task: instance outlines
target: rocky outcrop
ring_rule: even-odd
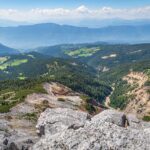
[[[86,121],[86,120],[90,119],[90,117],[87,113],[73,110],[71,109],[63,108],[65,109],[59,108],[55,109],[48,109],[44,112],[43,112],[38,120],[37,127],[36,125],[37,131],[40,135],[49,134],[47,135],[52,135],[63,131],[67,129],[73,129],[81,127],[83,127]],[[44,131],[43,129],[44,127]]]
[[[106,110],[91,118],[87,113],[83,112],[76,111],[66,108],[59,108],[55,109],[48,109],[43,113],[41,115],[38,121],[37,128],[42,137],[31,149],[34,150],[111,150],[130,150],[140,150],[144,149],[145,150],[149,150],[150,144],[150,123],[146,123],[137,119],[135,116],[131,115],[127,116],[123,113],[112,110]],[[41,127],[43,128],[41,133]]]
[[[0,150],[95,150],[99,149],[106,150],[112,149],[119,150],[123,150],[127,149],[134,150],[139,150],[143,149],[145,150],[149,150],[150,144],[150,124],[139,120],[134,115],[130,115],[126,116],[123,112],[118,112],[114,110],[106,110],[93,117],[86,112],[80,110],[81,106],[85,103],[80,97],[80,94],[74,92],[70,89],[59,84],[53,83],[45,83],[44,87],[48,94],[35,94],[28,95],[24,102],[19,104],[12,108],[9,113],[0,114]],[[40,116],[36,125],[35,115]],[[47,108],[43,113],[41,113],[43,108]]]
[[[16,118],[20,116],[19,115],[17,116],[14,115],[10,116],[11,114],[11,112],[7,114],[0,114],[0,150],[26,150],[34,144],[32,143],[36,143],[37,142],[39,138],[36,133],[35,124],[28,120],[26,120],[22,118]],[[9,116],[9,117],[7,116],[8,114]]]
[[[80,109],[81,106],[84,105],[85,102],[81,99],[80,94],[73,91],[69,88],[58,83],[51,82],[53,83],[46,83],[42,85],[47,93],[45,94],[34,93],[27,96],[27,99],[26,97],[25,102],[29,104],[31,106],[39,106],[39,109],[41,109],[41,106],[44,105],[45,101],[47,103],[47,107],[54,108],[65,108]]]
[[[6,113],[0,113],[0,150],[6,149],[7,150],[12,150],[14,149],[19,150],[26,150],[39,140],[40,136],[44,134],[45,130],[45,126],[40,126],[40,131],[38,135],[37,135],[35,125],[36,127],[37,119],[42,111],[43,112],[46,108],[59,108],[81,109],[85,102],[80,98],[80,94],[75,92],[69,88],[60,84],[52,82],[53,83],[44,83],[43,86],[46,92],[45,94],[35,93],[31,94],[26,97],[24,102],[18,104],[12,108],[11,108],[10,112]],[[79,128],[77,127],[81,125],[79,121],[78,126],[72,126],[75,128]],[[67,120],[67,118],[63,118],[63,116],[61,116],[62,119]],[[12,91],[11,96],[14,96],[14,93]],[[68,113],[73,114],[73,110]],[[56,113],[54,112],[55,116],[55,120],[56,118]],[[44,114],[48,112],[46,110]],[[81,120],[85,120],[82,118],[81,116]],[[52,131],[55,133],[56,131],[57,130]],[[78,116],[79,115],[80,113],[76,115]],[[75,119],[78,120],[79,118]],[[86,113],[85,116],[87,115]],[[47,117],[46,120],[48,119]],[[60,119],[59,117],[58,120]],[[76,121],[75,124],[77,123]],[[63,131],[63,126],[62,129]],[[54,129],[53,127],[52,130]]]
[[[128,82],[127,83],[131,86],[130,90],[126,95],[130,97],[129,100],[129,101],[124,111],[127,113],[131,113],[137,115],[138,118],[143,118],[145,116],[149,116],[150,114],[150,93],[148,91],[150,90],[150,86],[146,86],[145,84],[149,79],[148,75],[145,74],[141,72],[131,72],[122,79]]]

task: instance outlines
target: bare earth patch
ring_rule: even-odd
[[[47,94],[34,93],[27,96],[24,102],[20,103],[12,108],[10,111],[11,112],[0,114],[0,130],[1,134],[0,135],[4,135],[4,136],[0,137],[0,141],[5,141],[3,140],[9,139],[9,143],[14,142],[18,145],[19,149],[21,149],[23,144],[27,149],[29,147],[36,142],[39,138],[37,134],[35,126],[36,124],[37,119],[43,111],[47,108],[69,108],[78,110],[85,102],[80,98],[80,94],[73,91],[69,88],[57,83],[46,83],[42,85],[47,92]],[[8,137],[6,137],[5,138],[5,134],[8,134]],[[12,92],[12,96],[14,96],[13,94]]]
[[[136,115],[141,118],[142,118],[147,115],[150,115],[150,94],[147,92],[150,88],[149,86],[145,86],[146,81],[148,81],[148,76],[146,74],[139,72],[132,72],[130,73],[122,79],[125,80],[130,84],[130,85],[136,87],[128,93],[126,94],[130,95],[134,95],[134,98],[130,100],[130,101],[127,106],[125,110],[125,112],[130,113],[138,114]]]

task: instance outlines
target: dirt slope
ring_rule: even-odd
[[[125,112],[129,113],[133,113],[137,115],[138,117],[143,118],[145,116],[150,115],[150,94],[149,92],[150,88],[149,86],[145,86],[145,84],[149,79],[147,75],[143,73],[139,72],[130,72],[128,75],[123,78],[123,80],[126,80],[128,84],[130,84],[133,88],[134,89],[130,91],[126,94],[130,95],[134,95],[133,96],[130,100],[125,110]]]
[[[25,149],[26,148],[27,148],[39,139],[39,138],[36,132],[36,127],[35,129],[37,119],[40,115],[40,113],[44,111],[47,108],[64,108],[79,109],[83,109],[84,107],[85,101],[80,98],[80,94],[73,91],[69,88],[57,83],[46,83],[42,85],[47,92],[47,94],[34,93],[26,97],[25,101],[19,104],[12,108],[10,112],[4,114],[0,113],[0,144],[8,140],[8,144],[12,145],[10,143],[15,142],[19,148],[21,150],[23,145]]]

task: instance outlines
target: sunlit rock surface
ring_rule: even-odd
[[[149,150],[150,144],[150,124],[139,120],[134,116],[131,115],[127,116],[122,113],[112,110],[106,110],[100,113],[92,118],[84,112],[76,111],[66,108],[59,108],[55,109],[48,109],[43,113],[41,115],[38,121],[37,128],[39,134],[42,138],[30,149],[35,150],[108,150],[112,149],[123,150]]]

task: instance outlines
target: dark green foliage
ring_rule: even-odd
[[[39,75],[36,71],[34,73],[34,67],[33,67],[31,62],[30,61],[31,65],[27,63],[19,66],[19,73],[21,68],[22,71],[26,71],[28,72],[26,72],[29,78],[22,80],[17,79],[11,80],[5,80],[0,82],[0,94],[6,93],[6,91],[11,92],[15,92],[15,96],[13,98],[13,102],[10,101],[8,104],[8,109],[5,111],[9,111],[9,107],[10,108],[18,103],[23,102],[26,97],[28,94],[37,93],[45,93],[45,91],[41,85],[45,82],[58,82],[71,88],[75,91],[84,93],[95,99],[100,102],[104,100],[106,96],[110,94],[111,90],[111,88],[104,82],[98,80],[96,76],[96,71],[90,67],[82,63],[77,62],[74,60],[67,60],[52,58],[48,59],[44,59],[44,60],[40,58],[40,59],[35,60],[37,61],[36,67],[40,70]],[[41,67],[45,67],[45,70],[41,70],[40,71],[41,65],[42,64],[44,65]],[[18,67],[13,67],[14,71],[11,73],[15,73],[15,69],[17,71]],[[28,68],[28,67],[32,69],[32,73],[31,71],[27,71]],[[38,60],[42,61],[38,64]],[[4,97],[3,101],[6,99]],[[2,108],[6,108],[7,104],[6,106]],[[12,76],[12,78],[16,78],[14,77]]]
[[[126,94],[129,90],[130,86],[124,81],[121,81],[116,84],[115,89],[113,93],[110,98],[111,102],[110,103],[111,106],[115,108],[119,108],[122,109],[127,105],[129,98]]]
[[[137,62],[145,60],[149,60],[150,56],[150,51],[149,53],[150,45],[150,44],[136,44],[132,45],[128,44],[110,44],[102,43],[104,44],[97,43],[93,43],[91,44],[71,44],[61,45],[46,47],[40,48],[36,50],[40,52],[40,53],[55,57],[66,58],[71,58],[71,56],[68,56],[66,55],[66,51],[72,51],[83,48],[87,48],[87,49],[95,47],[98,47],[102,50],[95,52],[92,56],[86,57],[77,58],[77,60],[81,61],[95,68],[99,67],[99,66],[103,67],[106,66],[109,68],[110,68],[125,64]],[[109,56],[112,54],[116,54],[116,57],[108,57],[107,59],[103,59],[104,56]]]
[[[32,113],[28,113],[22,116],[24,119],[32,121],[37,121],[38,118],[36,113],[34,112]]]
[[[56,62],[56,60],[50,64],[48,68],[49,70],[48,75],[44,76],[44,80],[47,81],[53,81],[58,82],[65,85],[78,92],[82,92],[99,101],[103,101],[107,95],[111,92],[111,88],[104,82],[99,81],[94,74],[95,71],[89,68],[83,64],[76,64],[75,66],[70,63],[66,62],[68,61],[62,61],[64,62],[57,60]]]
[[[0,42],[0,56],[8,55],[15,54],[19,54],[19,51],[14,49],[1,44]]]
[[[42,83],[47,82],[58,82],[67,86],[71,88],[75,91],[88,95],[89,99],[93,99],[99,102],[103,102],[110,93],[112,91],[111,87],[115,85],[115,90],[111,97],[111,107],[123,109],[127,104],[129,100],[132,96],[127,96],[126,93],[134,87],[131,87],[121,80],[123,76],[127,75],[131,71],[137,71],[147,73],[150,68],[150,60],[149,62],[150,54],[150,44],[127,45],[114,45],[100,44],[99,43],[95,44],[63,45],[50,47],[45,48],[46,54],[50,51],[50,55],[52,52],[52,56],[59,57],[63,58],[53,58],[42,55],[37,53],[23,54],[18,55],[10,56],[9,60],[20,59],[28,59],[28,62],[14,67],[9,67],[5,70],[0,70],[0,94],[11,92],[15,92],[14,101],[1,105],[0,108],[1,112],[8,111],[11,107],[20,102],[24,100],[27,95],[35,92],[40,93],[45,92],[42,87]],[[63,51],[69,50],[73,50],[83,47],[89,48],[96,47],[100,47],[101,50],[89,57],[75,59],[68,56]],[[94,68],[107,66],[110,70],[106,72],[101,72],[101,69],[98,71]],[[112,54],[116,54],[116,57],[105,59],[101,58]],[[0,97],[0,101],[3,101],[9,97],[9,95],[5,95],[2,97]],[[20,74],[28,79],[22,80],[18,80],[19,74]],[[91,105],[86,107],[92,111]],[[149,80],[145,85],[149,86]],[[40,51],[41,53],[42,49],[41,47]],[[56,52],[53,51],[56,50]]]
[[[0,113],[5,113],[9,112],[9,111],[11,107],[9,104],[5,103],[4,103],[0,105]]]
[[[95,113],[96,111],[95,107],[91,104],[87,103],[85,108],[86,108],[87,111],[91,114]]]
[[[85,58],[82,58],[82,61],[86,62],[89,65],[96,68],[96,67],[101,66],[101,67],[106,66],[109,68],[115,67],[120,65],[132,63],[137,62],[135,63],[145,60],[149,60],[150,56],[150,51],[149,53],[150,45],[150,44],[138,44],[134,45],[122,44],[106,45],[108,44],[102,45],[102,44],[98,46],[101,48],[101,50],[97,52],[93,55],[89,57]],[[109,55],[114,54],[117,56],[113,57],[108,57],[107,59],[103,59],[104,56],[111,56]],[[97,46],[99,45],[95,45]]]
[[[144,116],[143,119],[145,121],[150,121],[150,116]]]
[[[25,81],[19,80],[13,80],[1,81],[0,86],[0,96],[2,96],[0,100],[0,112],[3,113],[8,112],[12,107],[21,102],[24,101],[24,100],[28,94],[37,93],[46,93],[42,86],[38,80],[31,80],[27,79],[29,80],[23,80]],[[12,93],[10,92],[14,93],[12,95],[6,93]]]
[[[58,101],[65,102],[65,99],[63,98],[58,98]]]
[[[147,81],[145,84],[145,86],[150,86],[150,81]]]
[[[111,97],[111,101],[110,105],[115,108],[117,108],[124,109],[127,104],[128,104],[129,100],[134,98],[134,96],[132,95],[127,95],[127,92],[130,91],[131,91],[136,88],[136,85],[133,85],[131,86],[126,83],[128,82],[122,81],[123,76],[127,75],[130,71],[140,72],[144,72],[146,74],[150,67],[150,61],[148,60],[144,60],[146,61],[141,61],[128,64],[125,64],[118,67],[113,67],[110,71],[103,73],[100,74],[99,77],[102,80],[107,81],[107,84],[113,85],[115,89]],[[148,81],[144,84],[147,86],[149,86],[149,81]]]

